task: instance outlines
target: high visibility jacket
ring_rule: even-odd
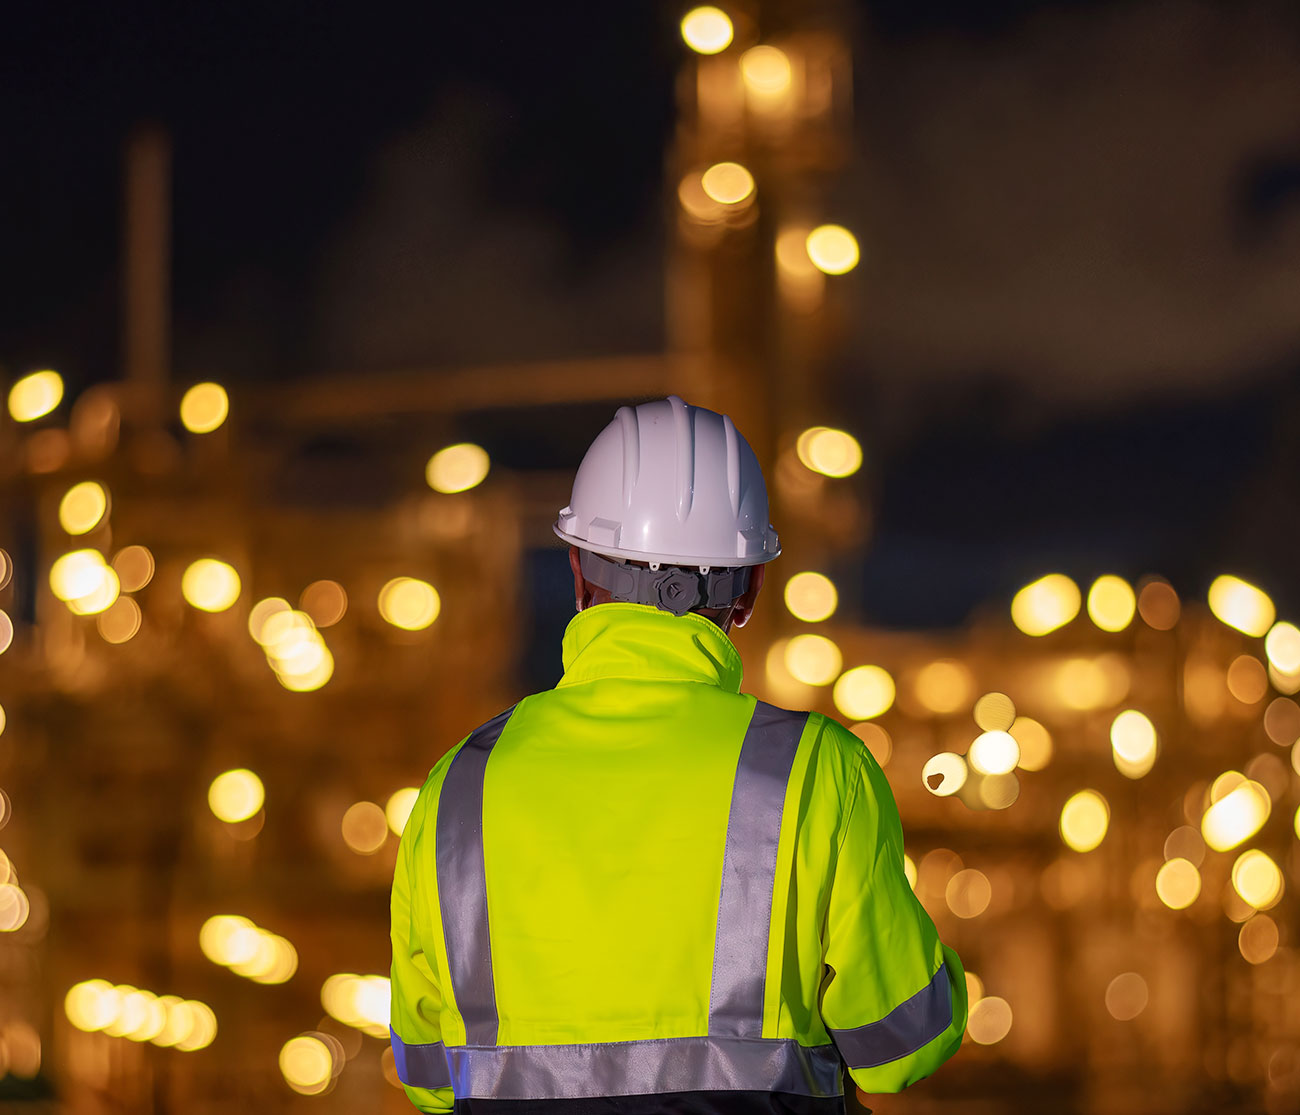
[[[843,1112],[843,1065],[866,1092],[893,1092],[929,1074],[957,1050],[966,1022],[966,984],[958,956],[945,946],[905,879],[900,819],[884,774],[858,738],[824,714],[782,710],[740,692],[741,658],[725,632],[705,617],[615,601],[576,614],[563,637],[564,677],[555,688],[525,698],[464,738],[431,768],[402,834],[391,897],[391,1042],[399,1078],[418,1110],[537,1110],[539,1106],[579,1112]]]

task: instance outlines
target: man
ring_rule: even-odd
[[[421,1111],[621,1113],[844,1112],[844,1067],[866,1092],[894,1092],[933,1071],[958,1048],[966,1019],[965,974],[905,881],[899,814],[881,770],[856,737],[824,714],[783,710],[741,693],[741,659],[726,632],[748,621],[762,586],[764,565],[781,553],[757,459],[729,418],[670,398],[619,411],[586,453],[554,531],[569,544],[577,611],[563,639],[564,676],[554,689],[525,698],[469,735],[433,767],[403,832],[392,893],[392,1049],[407,1095]]]

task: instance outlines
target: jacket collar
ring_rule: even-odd
[[[612,677],[703,682],[739,693],[743,669],[740,655],[727,635],[713,621],[692,612],[679,617],[649,605],[624,602],[608,602],[590,607],[576,614],[567,626],[562,645],[563,676],[556,688]]]

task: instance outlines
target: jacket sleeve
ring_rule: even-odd
[[[439,1022],[443,999],[436,974],[434,954],[426,955],[412,913],[415,906],[413,891],[413,849],[421,838],[420,829],[425,811],[423,801],[416,801],[399,845],[391,896],[391,938],[392,948],[390,1038],[398,1076],[410,1100],[420,1112],[447,1113],[455,1108]]]
[[[903,837],[897,808],[886,778],[871,754],[858,744],[854,752],[858,773],[848,792],[824,929],[824,960],[830,971],[820,1002],[822,1018],[855,1083],[866,1093],[893,1093],[929,1075],[958,1050],[967,1020],[967,994],[963,968],[956,953],[941,943],[934,924],[914,894],[904,872]]]

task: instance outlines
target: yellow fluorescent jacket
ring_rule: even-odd
[[[564,676],[554,689],[527,697],[469,735],[437,762],[424,783],[401,838],[391,897],[391,1040],[399,1077],[417,1109],[450,1112],[457,1097],[534,1100],[679,1092],[779,1092],[801,1097],[841,1097],[843,1064],[865,1092],[895,1092],[934,1071],[959,1047],[967,1012],[965,979],[959,957],[944,945],[905,878],[900,818],[883,772],[856,736],[821,713],[788,712],[739,692],[742,664],[730,638],[708,619],[630,603],[607,603],[577,613],[563,638]]]

